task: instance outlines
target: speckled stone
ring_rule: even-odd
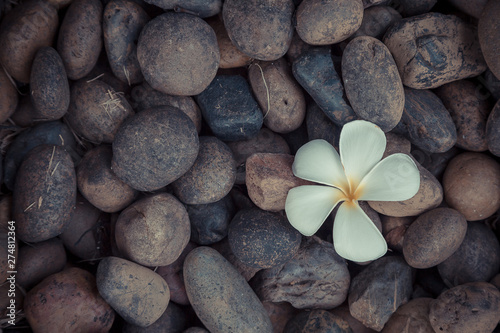
[[[268,212],[254,207],[253,209],[241,210],[237,213],[231,222],[229,227],[228,238],[231,249],[237,258],[244,263],[252,267],[259,268],[268,268],[283,264],[293,257],[297,252],[299,248],[301,240],[301,236],[299,232],[291,226],[287,219],[283,215],[276,213]]]
[[[245,184],[246,171],[245,166],[246,161],[249,156],[255,153],[275,153],[290,154],[290,149],[286,141],[279,135],[266,128],[262,128],[259,132],[258,135],[250,139],[232,142],[228,142],[227,144],[233,153],[236,164],[237,170],[235,184]]]
[[[203,117],[215,136],[224,141],[235,141],[248,139],[257,135],[263,124],[263,114],[259,107],[257,102],[252,95],[249,84],[242,76],[236,75],[222,75],[216,77],[204,91],[195,97],[196,100],[201,109]]]
[[[177,197],[185,204],[206,204],[218,201],[228,194],[234,184],[236,173],[236,168],[234,159],[231,151],[227,145],[216,137],[208,136],[201,136],[199,139],[199,153],[194,163],[188,171],[178,179],[171,184]]]
[[[405,303],[409,300],[413,290],[412,273],[411,267],[400,257],[392,256],[394,257],[383,257],[371,263],[352,280],[348,300],[350,312],[352,316],[360,321],[366,326],[379,332],[399,306]]]
[[[344,89],[341,80],[334,67],[329,47],[323,47],[309,50],[300,55],[293,63],[292,68],[293,74],[298,82],[309,94],[328,117],[332,121],[338,125],[341,126],[350,121],[357,119],[357,116],[344,97]]]
[[[192,205],[186,205],[186,209],[188,213],[191,225],[191,241],[192,241],[200,245],[207,245],[215,243],[227,236],[228,228],[230,222],[236,212],[236,208],[229,194],[220,200],[210,204]]]
[[[210,247],[199,247],[190,252],[184,263],[184,278],[188,297],[192,306],[198,317],[211,333],[243,332],[252,333],[272,333],[273,329],[268,315],[262,304],[245,280],[228,261],[224,259],[220,253]]]
[[[383,328],[382,333],[399,333],[403,332],[426,333],[435,333],[429,321],[429,308],[432,298],[416,298],[411,300],[407,303],[399,307]]]
[[[260,271],[253,280],[253,286],[260,298],[265,301],[280,302],[286,301],[296,308],[301,309],[314,308],[331,309],[343,303],[347,297],[350,281],[350,275],[345,260],[336,253],[333,244],[314,237],[304,237],[297,254],[285,264]]]
[[[351,333],[353,332],[345,320],[325,310],[313,310],[311,311],[305,311],[301,312],[289,321],[285,327],[282,333],[315,333],[319,332],[324,333]]]
[[[304,180],[294,176],[292,169],[294,159],[293,155],[283,154],[257,153],[250,156],[246,162],[246,184],[249,197],[255,205],[263,210],[277,212],[285,209],[285,202],[289,190],[297,186],[311,184],[310,182]]]
[[[287,322],[295,316],[299,311],[293,307],[290,303],[286,302],[282,302],[276,303],[274,302],[264,301],[263,304],[270,317],[272,324],[274,333],[282,333]]]
[[[227,237],[226,237],[221,241],[210,246],[219,252],[244,278],[246,281],[250,281],[254,277],[256,273],[262,269],[258,268],[252,267],[243,263],[236,257],[232,251]]]

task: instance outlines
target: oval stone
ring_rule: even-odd
[[[288,221],[283,215],[276,213],[269,212],[256,208],[239,211],[229,225],[228,238],[231,249],[237,258],[246,265],[257,268],[268,268],[283,264],[293,257],[297,252],[299,248],[301,240],[301,236],[299,232],[292,227]]]
[[[96,282],[99,293],[110,306],[128,323],[143,327],[147,327],[159,319],[166,309],[170,299],[169,287],[162,277],[150,269],[140,265],[124,259],[116,257],[106,257],[99,262],[96,274]]]
[[[190,252],[185,260],[183,271],[187,295],[196,314],[211,333],[241,332],[254,333],[272,333],[273,329],[267,312],[258,298],[245,280],[228,261],[214,249],[207,247],[198,247]]]
[[[236,176],[236,165],[231,151],[227,145],[216,137],[210,136],[201,136],[199,139],[199,153],[194,163],[188,171],[178,179],[171,184],[176,195],[183,203],[192,205],[213,203],[221,199],[228,194],[234,184]]]
[[[342,75],[346,94],[354,111],[360,118],[368,120],[377,125],[386,133],[397,125],[401,118],[405,102],[405,97],[403,87],[396,64],[388,48],[378,39],[368,36],[363,36],[353,39],[345,49],[342,58]]]
[[[141,191],[154,191],[169,184],[184,174],[193,164],[198,154],[199,146],[199,141],[195,125],[187,115],[177,108],[169,106],[159,106],[141,112],[130,118],[118,129],[113,145],[112,170],[119,178],[132,187]]]
[[[409,227],[405,235],[403,246],[403,251],[404,257],[410,266],[421,269],[432,267],[442,262],[451,256],[459,247],[464,239],[467,228],[467,222],[464,216],[456,210],[449,208],[437,208],[419,216]]]
[[[478,36],[484,58],[489,68],[497,78],[500,78],[500,61],[498,56],[500,49],[500,23],[498,19],[500,15],[500,2],[497,0],[489,0],[486,4],[479,18],[478,27]]]

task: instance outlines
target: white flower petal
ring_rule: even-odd
[[[347,185],[347,181],[342,164],[341,164],[339,155],[333,146],[326,141],[321,139],[317,139],[309,142],[304,145],[297,151],[292,168],[295,176],[307,180],[323,184],[345,189]]]
[[[292,226],[298,230],[302,234],[306,236],[311,236],[317,231],[334,208],[338,202],[345,199],[343,192],[333,187],[317,185],[305,185],[292,188],[288,193],[285,205],[285,211],[288,219]]]
[[[365,177],[361,182],[355,194],[358,200],[377,201],[401,201],[409,199],[415,195],[418,191],[420,186],[420,173],[414,161],[407,154],[394,154],[389,156],[376,165]]]
[[[387,243],[382,235],[375,225],[363,211],[357,203],[345,202],[339,207],[334,221],[333,232],[333,241],[336,252],[342,257],[349,260],[357,262],[364,262],[374,260],[379,258],[385,254],[387,250]]]
[[[339,141],[339,146],[341,161],[344,167],[346,176],[350,183],[352,190],[356,188],[363,178],[381,159],[385,150],[386,144],[386,137],[383,131],[376,125],[367,121],[361,120],[357,120],[345,124],[342,129]]]

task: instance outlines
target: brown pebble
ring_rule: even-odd
[[[429,311],[430,303],[434,300],[431,298],[417,298],[411,300],[407,303],[399,307],[386,324],[381,332],[384,333],[399,333],[403,332],[422,333],[435,333],[429,321]]]
[[[500,2],[497,0],[489,0],[484,7],[479,19],[478,26],[478,34],[482,52],[488,67],[499,80],[500,78],[500,61],[498,56],[500,51],[500,22],[498,19],[500,16]]]
[[[492,284],[485,282],[474,282],[457,286],[444,292],[436,299],[431,302],[429,316],[430,322],[435,332],[458,333],[470,332],[479,333],[492,333],[499,321],[500,315],[500,291]]]
[[[403,251],[404,257],[410,266],[421,269],[433,267],[450,257],[460,246],[465,236],[467,228],[467,222],[464,216],[459,212],[450,208],[436,208],[419,216],[409,227],[405,235],[403,245]]]
[[[264,307],[268,313],[273,327],[273,333],[282,333],[285,326],[289,320],[295,316],[298,311],[289,304],[290,303],[285,302],[273,303],[275,302],[264,301],[263,304]]]
[[[292,166],[294,159],[293,155],[257,153],[250,156],[246,162],[246,183],[249,197],[259,208],[269,211],[277,211],[284,210],[286,198],[289,190],[297,186],[311,184],[310,182],[301,179],[293,175]]]

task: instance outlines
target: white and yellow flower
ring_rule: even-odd
[[[386,241],[375,225],[359,206],[358,201],[400,201],[409,199],[417,193],[420,185],[420,174],[413,160],[407,154],[393,154],[381,160],[386,147],[386,138],[384,132],[377,126],[367,121],[357,120],[344,125],[340,135],[339,146],[340,156],[332,145],[323,140],[314,140],[307,143],[297,151],[292,168],[295,176],[323,185],[307,185],[295,187],[288,192],[285,207],[287,217],[293,227],[306,236],[311,236],[317,231],[335,207],[341,203],[335,217],[333,231],[333,242],[337,253],[345,259],[360,262],[374,260],[384,255],[387,250]]]

